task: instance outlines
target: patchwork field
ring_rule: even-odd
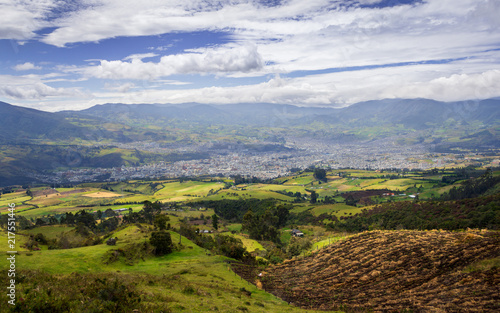
[[[16,203],[16,214],[38,224],[51,223],[55,225],[26,229],[16,233],[17,264],[21,278],[17,285],[20,296],[25,300],[17,309],[26,312],[97,312],[106,307],[108,311],[173,312],[307,312],[311,309],[358,311],[447,311],[494,312],[500,310],[498,292],[500,258],[498,233],[491,231],[465,231],[452,233],[441,231],[377,231],[355,234],[366,229],[405,229],[412,220],[422,227],[424,220],[451,217],[456,222],[472,222],[495,230],[496,202],[487,197],[453,202],[421,201],[462,187],[460,175],[450,170],[450,184],[440,175],[426,176],[422,173],[382,173],[374,171],[345,170],[328,172],[327,182],[320,182],[309,173],[280,178],[266,183],[248,183],[236,185],[228,178],[220,181],[188,180],[138,181],[84,184],[70,188],[37,187],[30,190],[20,189],[1,195],[0,206],[3,222],[9,203]],[[155,258],[148,244],[154,225],[136,223],[151,220],[144,212],[128,216],[123,212],[125,225],[110,233],[117,225],[117,220],[97,218],[94,234],[80,224],[70,227],[57,224],[63,213],[84,210],[89,213],[125,208],[137,213],[141,211],[145,200],[163,202],[162,214],[168,215],[169,232],[176,247],[175,252]],[[219,232],[238,238],[247,250],[258,256],[259,264],[278,263],[294,255],[301,256],[268,268],[229,264],[235,260],[215,255],[218,250],[185,232],[186,236],[198,242],[199,246],[179,234],[181,223],[190,224],[192,233],[197,229],[213,230],[211,218],[216,211],[219,217]],[[244,215],[248,202],[255,206],[254,213],[267,215],[249,224]],[[390,216],[367,221],[365,215],[395,207]],[[40,233],[47,240],[46,244],[40,242],[40,250],[28,251],[25,245],[31,245]],[[0,249],[7,251],[7,233],[2,231]],[[407,219],[387,226],[381,222],[395,220],[396,213]],[[289,217],[275,208],[281,204],[291,208]],[[306,235],[299,239],[292,238],[292,229],[299,229]],[[110,236],[119,238],[115,247],[103,243]],[[267,228],[260,226],[277,222],[283,216],[286,223]],[[417,212],[422,220],[408,216],[402,209]],[[439,207],[437,211],[420,209],[423,204]],[[457,210],[465,206],[478,209],[466,212],[467,216]],[[199,200],[238,200],[195,204]],[[0,274],[7,270],[7,262],[0,262]],[[257,241],[249,237],[255,233],[264,235]],[[226,251],[242,251],[240,247],[233,246]],[[238,209],[239,216],[224,215]],[[318,195],[316,202],[312,201],[313,190]],[[497,195],[499,186],[488,191]],[[5,301],[5,294],[0,294],[0,301]],[[269,198],[275,201],[256,201]]]

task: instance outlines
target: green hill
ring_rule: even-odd
[[[10,307],[2,304],[0,312],[128,312],[136,310],[143,312],[206,312],[210,311],[225,312],[308,312],[291,306],[240,278],[229,267],[225,257],[207,255],[206,251],[184,237],[181,238],[182,246],[173,253],[160,257],[154,257],[146,254],[138,255],[132,264],[126,259],[137,253],[137,249],[149,235],[152,227],[145,225],[135,225],[121,229],[110,236],[119,238],[116,246],[109,246],[105,244],[71,249],[48,250],[44,247],[39,251],[26,251],[22,248],[16,258],[16,307]],[[0,262],[0,273],[7,277],[8,262]],[[7,251],[4,246],[7,242],[7,236],[3,231],[0,235],[2,251]],[[0,296],[1,303],[7,303],[7,293],[3,292]],[[179,234],[171,232],[172,238],[178,243]],[[52,233],[57,230],[44,229],[45,233]],[[118,259],[109,257],[119,253]],[[25,237],[18,233],[17,237]]]

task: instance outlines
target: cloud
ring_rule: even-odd
[[[150,62],[142,62],[141,58],[135,57],[127,57],[132,61],[128,62],[117,60],[111,61],[101,60],[100,65],[79,69],[87,77],[92,77],[106,79],[152,79],[179,74],[189,74],[196,73],[200,74],[213,73],[240,72],[247,72],[260,69],[263,65],[263,61],[255,46],[246,45],[237,47],[230,48],[226,47],[200,50],[182,54],[163,56],[158,63]]]
[[[51,11],[56,5],[56,1],[46,0],[37,1],[21,0],[5,0],[0,3],[0,20],[2,21],[0,24],[0,39],[27,40],[36,37],[36,31],[48,26],[49,24],[46,20]]]
[[[36,66],[30,62],[25,62],[27,63],[19,64],[13,67],[16,71],[34,70],[38,70],[42,68],[38,66]]]
[[[94,103],[114,102],[127,103],[180,103],[195,102],[215,104],[244,103],[283,103],[306,106],[343,106],[362,101],[390,98],[429,98],[441,101],[453,101],[482,99],[500,96],[500,70],[487,70],[481,73],[455,74],[441,76],[437,73],[446,73],[452,68],[449,64],[433,64],[423,71],[419,64],[399,67],[312,75],[298,78],[284,78],[278,75],[264,82],[256,84],[241,85],[232,87],[212,87],[175,90],[156,88],[136,88],[126,94],[116,93],[95,93]],[[414,72],[413,76],[407,76],[402,80],[403,74],[408,72]]]
[[[424,98],[429,98],[446,101],[457,101],[467,99],[473,100],[491,98],[500,96],[500,70],[490,70],[482,73],[466,74],[456,74],[446,77],[440,77],[427,82],[409,84],[401,87],[396,90],[391,91],[391,97],[400,98],[414,97],[414,95]]]
[[[184,44],[157,40],[137,40],[148,45],[127,53],[138,52],[116,61],[105,54],[88,56],[99,59],[85,65],[57,65],[66,82],[86,79],[88,85],[97,86],[96,79],[104,79],[107,90],[92,89],[97,98],[90,101],[153,102],[199,102],[220,103],[243,102],[276,102],[309,105],[348,104],[365,100],[398,97],[410,98],[423,97],[447,101],[499,96],[500,32],[500,2],[495,0],[437,0],[415,1],[407,5],[390,5],[399,1],[360,0],[356,1],[304,0],[281,1],[270,6],[268,2],[245,0],[202,1],[190,0],[145,0],[140,2],[129,0],[94,0],[66,8],[66,1],[44,0],[36,3],[25,1],[7,2],[4,12],[17,14],[27,27],[7,17],[5,25],[0,25],[0,34],[9,32],[8,27],[18,27],[9,38],[28,39],[36,38],[50,45],[79,49],[79,42],[95,42],[118,37],[152,36],[176,32],[176,40],[192,31],[225,32],[224,43],[207,40],[202,43],[189,42],[189,50],[181,50]],[[50,87],[44,78],[32,78],[34,82],[23,85],[27,90],[23,92],[20,86],[9,82],[1,89],[17,99],[44,97],[54,94],[75,91],[79,88],[62,89]],[[48,26],[54,27],[44,35],[36,35],[35,31]],[[27,63],[15,66],[20,69],[31,66]],[[85,96],[75,93],[75,97],[88,101]],[[191,83],[193,88],[175,85]],[[223,87],[229,80],[232,87]],[[50,81],[64,80],[59,77]]]
[[[108,90],[115,91],[121,93],[126,93],[130,91],[130,89],[137,87],[133,83],[129,82],[130,83],[127,83],[119,85],[114,85],[107,83],[106,83],[104,88]]]
[[[150,58],[158,56],[158,54],[152,53],[145,53],[141,54],[135,54],[125,57],[124,60],[141,60],[146,58]]]
[[[48,85],[34,77],[29,77],[5,75],[0,75],[0,95],[10,99],[23,100],[28,100],[43,99],[55,97],[74,97],[82,99],[88,97],[88,95],[82,92],[77,88],[55,88]]]

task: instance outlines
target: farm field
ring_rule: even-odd
[[[473,313],[475,303],[484,312],[495,312],[497,298],[489,291],[498,287],[499,232],[467,230],[468,225],[480,225],[479,229],[497,229],[498,186],[491,188],[483,197],[451,201],[439,201],[435,197],[462,190],[465,179],[452,170],[435,176],[422,173],[386,173],[357,170],[327,172],[327,181],[319,182],[310,171],[266,182],[236,184],[229,179],[138,181],[107,183],[89,183],[66,188],[42,186],[29,189],[18,188],[0,196],[0,217],[4,223],[9,203],[15,203],[19,229],[16,235],[16,261],[22,278],[17,287],[22,297],[38,308],[48,303],[79,312],[105,305],[115,305],[110,311],[119,311],[120,302],[140,311],[195,312],[283,312],[307,312],[318,309],[330,312],[369,310],[380,311],[386,307],[395,311],[456,310],[462,306]],[[158,230],[157,217],[164,218],[175,251],[162,256],[155,256],[149,243],[154,231]],[[111,285],[134,296],[117,301],[86,302],[81,290],[90,295],[93,291],[86,286],[108,291]],[[254,265],[240,263],[222,254],[246,250]],[[433,231],[382,231],[381,230],[453,228],[461,232]],[[7,251],[7,233],[2,231],[0,249]],[[108,238],[117,238],[116,245],[106,245]],[[399,288],[406,299],[411,296],[412,301],[400,301]],[[0,273],[5,273],[7,262],[0,263]],[[218,219],[218,231],[212,224],[215,215]],[[303,237],[293,236],[297,229],[304,233]],[[34,311],[34,307],[22,307],[26,311]],[[115,209],[125,209],[114,216]],[[457,301],[443,301],[453,296]],[[199,230],[210,231],[201,236]],[[74,217],[73,223],[64,219]],[[225,241],[234,243],[227,247]]]
[[[351,206],[341,203],[336,203],[338,204],[333,204],[321,205],[314,207],[311,211],[314,215],[318,216],[322,214],[332,214],[338,217],[340,217],[346,215],[351,215],[356,214],[361,212],[361,208],[355,207],[356,206]]]

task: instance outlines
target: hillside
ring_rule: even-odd
[[[4,102],[0,102],[0,115],[1,119],[0,128],[0,143],[8,143],[29,142],[38,139],[50,139],[54,140],[69,139],[73,137],[85,137],[85,129],[72,125],[63,118],[53,113],[46,112],[12,105]]]
[[[442,102],[426,99],[384,99],[357,103],[333,113],[334,121],[340,120],[344,123],[361,123],[364,125],[388,125],[403,124],[406,128],[421,129],[439,126],[451,119],[455,121],[467,124],[473,121],[479,121],[487,125],[495,124],[500,117],[498,110],[500,101],[494,99],[479,101]],[[324,118],[328,121],[328,115]]]
[[[342,217],[330,226],[338,230],[358,232],[373,229],[385,229],[389,230],[402,229],[430,230],[435,229],[458,230],[469,228],[485,228],[496,230],[500,229],[500,193],[488,196],[454,201],[422,201],[418,202],[410,201],[405,201],[386,203],[374,207],[361,213],[346,217]]]
[[[393,311],[438,312],[498,312],[500,308],[500,267],[500,235],[494,232],[478,232],[455,233],[440,231],[423,232],[413,231],[377,231],[362,233],[305,257],[292,259],[268,268],[261,279],[264,289],[301,308],[328,310],[335,309],[383,312]]]
[[[52,113],[0,103],[0,186],[53,181],[53,172],[61,169],[102,168],[149,165],[155,162],[171,162],[223,156],[230,151],[248,155],[276,152],[290,153],[292,159],[302,152],[307,153],[303,142],[313,141],[317,144],[363,145],[381,147],[386,144],[395,145],[403,151],[417,144],[424,150],[456,154],[463,149],[495,155],[500,145],[498,128],[500,99],[447,103],[421,99],[390,99],[359,103],[343,108],[319,108],[267,103],[251,104],[231,104],[218,106],[194,103],[178,105],[160,104],[108,104],[98,105],[82,111],[68,111]],[[301,169],[310,164],[300,164]]]
[[[30,239],[23,233],[17,233],[18,254],[16,256],[16,306],[4,305],[9,300],[6,292],[0,293],[0,312],[49,312],[53,313],[74,312],[220,312],[232,313],[237,312],[278,312],[313,313],[297,308],[291,307],[285,302],[261,290],[241,279],[229,269],[226,257],[207,254],[205,250],[183,236],[181,245],[176,242],[176,250],[168,255],[160,256],[153,256],[148,253],[145,239],[149,239],[153,226],[137,223],[131,226],[122,227],[108,235],[118,238],[116,245],[112,246],[101,243],[95,245],[66,249],[49,249],[46,245],[40,244],[41,250],[29,251],[22,246]],[[48,238],[63,237],[75,239],[76,235],[74,228],[56,226],[35,228],[29,232],[43,234]],[[0,247],[7,252],[7,232],[3,230],[0,234]],[[7,278],[8,262],[0,262],[0,274]],[[180,234],[169,230],[173,238],[180,239]]]

